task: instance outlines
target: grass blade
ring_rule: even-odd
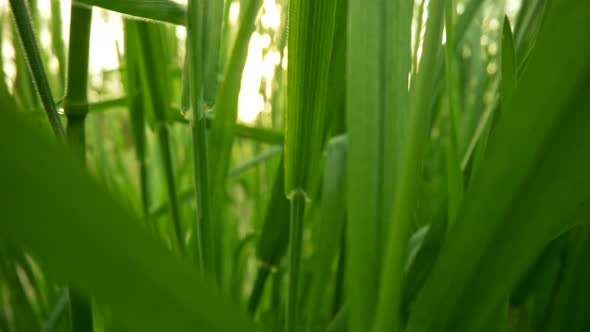
[[[237,106],[243,69],[246,61],[249,41],[255,27],[255,23],[261,4],[261,0],[248,0],[241,15],[241,19],[233,48],[226,69],[223,82],[219,88],[215,110],[215,119],[212,124],[209,136],[209,174],[211,193],[211,203],[212,213],[211,220],[217,221],[212,226],[212,238],[214,249],[213,257],[220,257],[221,241],[219,230],[221,226],[222,212],[226,197],[226,181],[230,163],[230,158],[236,126],[237,114]],[[215,269],[218,278],[222,277],[219,265]]]
[[[220,46],[223,18],[224,0],[205,0],[204,5],[204,21],[203,25],[205,33],[202,47],[203,53],[204,66],[202,74],[204,79],[203,98],[208,107],[214,107],[216,95],[217,94],[218,78],[220,66]]]
[[[326,97],[328,89],[329,74],[335,24],[336,0],[320,1],[294,0],[289,5],[288,29],[289,33],[288,42],[289,53],[287,106],[285,133],[285,192],[291,203],[290,237],[289,286],[287,298],[285,332],[292,332],[299,323],[299,309],[298,305],[302,232],[306,201],[310,197],[312,185],[316,178],[314,170],[318,167],[325,138],[326,108]]]
[[[249,299],[248,308],[251,314],[255,314],[259,304],[264,288],[265,283],[273,267],[277,267],[286,253],[289,239],[289,202],[284,194],[284,162],[282,156],[275,176],[269,203],[268,203],[262,230],[256,248],[256,256],[260,263],[257,274],[255,284]]]
[[[58,78],[57,82],[58,84],[57,95],[63,95],[65,91],[66,69],[66,63],[65,48],[63,36],[62,26],[61,5],[59,0],[51,0],[51,45],[56,57],[58,61]]]
[[[346,136],[338,136],[331,139],[326,148],[326,157],[321,207],[321,215],[319,228],[318,247],[313,259],[313,277],[311,282],[310,299],[308,303],[308,326],[314,324],[321,312],[323,305],[327,303],[326,296],[332,270],[331,268],[337,256],[344,226],[345,212],[345,206]]]
[[[412,220],[417,203],[422,166],[429,134],[429,129],[433,104],[431,97],[434,90],[435,72],[439,58],[445,8],[443,1],[430,2],[428,9],[429,16],[426,25],[422,56],[417,73],[413,78],[410,93],[409,113],[406,120],[401,123],[404,127],[405,140],[400,144],[399,165],[399,173],[396,177],[397,182],[394,188],[393,203],[385,250],[380,280],[380,293],[378,297],[375,329],[379,331],[398,331],[402,328],[401,309],[403,298],[404,268],[407,250],[407,245],[412,229]]]
[[[211,210],[208,167],[209,161],[208,157],[205,113],[203,95],[203,86],[207,83],[204,79],[204,68],[206,68],[206,62],[204,58],[205,48],[205,27],[203,23],[205,15],[205,5],[209,1],[202,1],[190,0],[188,4],[188,19],[187,58],[185,66],[188,70],[188,81],[190,89],[190,104],[193,110],[192,133],[194,177],[198,212],[194,228],[196,236],[197,248],[196,256],[200,267],[205,271],[214,275],[217,271],[214,264],[215,258],[213,243],[217,240],[213,235],[211,223]]]
[[[10,0],[11,7],[22,44],[24,48],[27,61],[28,68],[42,103],[52,129],[60,142],[66,142],[65,132],[55,105],[49,83],[36,40],[27,8],[25,4],[24,0]]]
[[[590,58],[588,51],[576,52],[576,45],[582,42],[584,33],[590,30],[590,26],[581,13],[588,10],[588,4],[582,0],[555,6],[528,66],[521,79],[508,109],[503,115],[488,143],[488,155],[469,190],[451,236],[444,246],[431,274],[414,305],[406,331],[441,331],[448,327],[449,321],[456,312],[459,300],[449,294],[466,294],[466,284],[472,277],[482,255],[501,225],[508,225],[507,213],[518,206],[515,201],[526,179],[527,172],[534,169],[535,161],[551,160],[550,155],[560,150],[557,146],[583,137],[581,132],[573,132],[554,142],[554,150],[548,150],[547,159],[540,159],[543,146],[560,135],[550,137],[551,131],[565,115],[579,113],[578,123],[586,115],[575,108],[567,113],[573,92],[578,85]],[[540,250],[538,241],[547,241],[548,234],[535,226],[535,236],[531,235],[526,240],[532,247],[516,257],[513,245],[521,241],[502,240],[503,245],[510,244],[511,260],[515,260],[513,270],[502,279],[494,281],[494,291],[501,295],[500,289],[508,287],[530,255]],[[540,216],[528,209],[527,217],[540,219],[545,227],[558,221],[554,215]],[[578,150],[582,155],[575,155],[574,151],[563,152],[565,160],[578,160],[582,164],[563,166],[572,167],[584,167],[585,161],[571,158],[581,158],[584,150]],[[543,200],[554,198],[550,197],[531,197],[525,202],[542,204]],[[568,204],[573,204],[584,195],[582,190],[574,195]],[[538,182],[535,193],[545,192],[543,182]],[[532,230],[522,223],[513,223],[515,227],[524,227],[520,232]],[[556,180],[547,185],[547,191],[554,185],[556,190],[561,182]],[[573,206],[565,205],[564,217]],[[543,171],[551,173],[551,165],[546,165]],[[495,179],[512,179],[506,182],[498,183]],[[572,178],[580,172],[572,170]],[[482,292],[486,284],[478,284]],[[535,110],[535,117],[531,116],[530,110]],[[539,169],[539,179],[543,178]],[[477,224],[471,220],[481,220]],[[588,149],[582,145],[579,149]],[[464,309],[470,306],[460,306]]]
[[[159,146],[161,151],[166,182],[166,189],[170,206],[170,213],[174,229],[174,233],[179,250],[184,254],[185,247],[180,214],[179,210],[171,148],[169,129],[167,125],[170,104],[167,75],[168,71],[168,60],[167,46],[163,39],[164,33],[163,26],[145,22],[137,22],[136,47],[141,50],[140,55],[140,74],[143,90],[152,109]]]
[[[133,39],[137,34],[137,23],[127,18],[124,22],[125,56],[126,64],[126,74],[125,87],[127,91],[127,98],[123,98],[115,100],[127,104],[131,120],[130,122],[133,139],[133,145],[136,159],[139,165],[140,186],[143,217],[146,221],[150,218],[150,204],[149,175],[147,167],[147,150],[145,114],[143,99],[144,97],[141,88],[141,83],[139,63],[139,55]],[[109,107],[113,105],[111,104],[103,103],[104,106]]]
[[[453,46],[454,44],[454,0],[447,0],[447,5],[445,9],[446,57],[446,97],[448,100],[448,145],[446,149],[448,190],[449,210],[449,230],[452,224],[463,199],[464,191],[463,185],[464,181],[460,163],[458,137],[458,114],[456,97],[457,98],[455,79],[456,75],[454,67],[455,62]]]
[[[0,144],[0,155],[11,156],[11,163],[0,164],[0,206],[7,218],[0,218],[0,237],[30,252],[52,278],[57,281],[70,283],[92,295],[99,304],[107,305],[116,313],[115,317],[129,329],[139,329],[143,331],[192,331],[196,329],[206,331],[254,331],[253,325],[236,307],[219,295],[211,280],[200,277],[197,271],[174,255],[155,239],[148,229],[122,206],[81,167],[65,149],[52,142],[26,124],[25,120],[16,113],[0,113],[0,140],[4,141],[21,136],[20,145]],[[37,202],[34,210],[29,207],[30,200]],[[69,204],[63,205],[63,197],[68,197]],[[32,187],[39,189],[34,191],[26,189]],[[18,223],[10,222],[19,219]]]
[[[501,108],[507,108],[513,93],[516,88],[517,74],[517,70],[516,57],[513,38],[510,23],[507,17],[505,17],[502,33],[501,73],[500,96]]]
[[[187,15],[186,8],[176,2],[169,0],[73,0],[74,3],[78,3],[82,5],[99,7],[124,14],[139,18],[171,23],[177,25],[186,25],[187,19]]]
[[[385,226],[393,197],[393,184],[397,173],[398,149],[403,133],[403,124],[408,108],[408,74],[410,70],[410,38],[412,1],[401,0],[388,2],[376,1],[349,1],[347,85],[347,125],[349,138],[348,153],[348,205],[347,272],[349,280],[350,331],[367,331],[371,329],[377,302],[379,271]]]

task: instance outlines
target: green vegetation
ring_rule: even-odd
[[[0,332],[247,331],[330,332],[587,332],[590,328],[590,50],[584,46],[590,32],[590,3],[586,0],[487,1],[483,0],[188,0],[184,5],[170,0],[73,0],[67,21],[61,11],[71,5],[55,0],[12,0],[0,6],[0,180]],[[104,34],[99,19],[121,22],[115,68],[93,68],[92,60],[105,55],[93,47],[93,36]],[[248,121],[245,111],[257,111]]]

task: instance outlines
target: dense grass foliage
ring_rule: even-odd
[[[486,1],[482,0],[188,0],[184,5],[170,0],[73,0],[65,30],[61,12],[68,4],[55,0],[10,0],[0,11],[0,156],[0,332],[214,331],[485,332],[584,332],[590,330],[590,48],[584,47],[590,31],[590,3],[585,0]],[[118,68],[100,71],[89,64],[100,51],[93,49],[91,36],[103,34],[94,18],[98,16],[121,20],[122,45],[117,44]],[[262,111],[247,122],[243,111]]]

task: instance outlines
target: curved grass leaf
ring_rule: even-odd
[[[574,212],[587,196],[584,184],[588,176],[581,170],[588,167],[587,134],[581,129],[588,120],[587,104],[572,104],[590,60],[590,51],[576,48],[590,29],[590,23],[583,17],[590,5],[584,1],[572,1],[554,6],[526,70],[525,70],[506,113],[502,116],[488,144],[488,154],[467,194],[454,228],[418,298],[412,307],[407,331],[442,331],[453,328],[449,325],[453,319],[460,321],[458,308],[471,311],[471,315],[465,314],[464,328],[490,311],[489,307],[479,307],[479,303],[493,304],[491,292],[499,297],[516,282],[532,259],[551,238],[551,232],[562,222],[571,222]],[[489,287],[491,282],[480,273],[494,267],[501,256],[498,250],[509,252],[511,265],[501,278],[495,273],[490,273],[494,287]],[[541,209],[550,202],[563,208]],[[459,302],[461,294],[470,298],[464,302]],[[518,251],[515,245],[526,247],[525,251]],[[537,221],[534,225],[526,222],[530,218]],[[496,255],[486,256],[489,250]],[[474,288],[483,293],[471,292]],[[558,160],[564,162],[557,168]],[[560,179],[553,179],[558,173]]]
[[[100,186],[66,150],[31,128],[24,119],[13,113],[0,113],[0,140],[4,141],[19,137],[19,144],[0,144],[0,154],[11,157],[11,162],[0,164],[0,207],[5,215],[0,220],[0,237],[29,251],[54,280],[71,284],[93,296],[97,303],[109,305],[117,319],[130,329],[139,329],[143,331],[195,331],[253,331],[252,323],[233,305],[222,298],[210,280],[200,277],[197,271],[165,249],[135,217]],[[30,208],[30,202],[35,202],[35,209]]]
[[[90,6],[94,6],[128,15],[142,19],[155,20],[180,25],[186,25],[187,19],[187,13],[185,7],[172,0],[73,0],[74,3]]]
[[[212,255],[215,262],[220,256],[221,237],[220,233],[223,207],[226,197],[226,183],[237,119],[238,105],[238,98],[241,85],[242,74],[247,56],[250,38],[254,30],[256,20],[262,1],[258,0],[249,0],[243,9],[237,34],[226,69],[223,82],[219,88],[215,109],[215,119],[212,123],[208,138],[209,163],[208,163],[211,203],[212,237],[214,251]],[[214,269],[219,279],[221,278],[220,265]]]

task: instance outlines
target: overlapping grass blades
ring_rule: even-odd
[[[298,304],[302,240],[303,224],[306,202],[310,196],[312,187],[325,139],[326,107],[326,94],[328,90],[329,74],[337,0],[322,1],[296,0],[289,3],[288,29],[289,33],[288,45],[289,53],[287,105],[285,128],[285,193],[291,202],[289,237],[289,281],[286,310],[285,332],[293,332],[299,321],[299,311]]]
[[[65,142],[66,138],[64,130],[56,108],[51,90],[39,50],[27,8],[25,4],[24,0],[11,0],[10,3],[12,11],[25,54],[29,71],[32,77],[38,93],[52,128],[58,140]]]
[[[589,6],[581,0],[568,4],[555,4],[549,21],[540,35],[540,39],[510,104],[489,141],[486,159],[468,191],[454,228],[420,294],[412,306],[407,331],[428,331],[455,330],[458,320],[462,324],[461,328],[473,327],[496,303],[493,299],[506,294],[545,244],[554,236],[559,224],[575,217],[575,212],[589,195],[584,184],[587,178],[581,170],[589,162],[585,159],[587,144],[575,146],[586,135],[581,128],[587,119],[584,94],[578,87],[584,82],[583,77],[588,64],[589,53],[576,51],[576,47],[589,27],[582,14]],[[482,280],[484,271],[499,271],[493,269],[502,257],[500,249],[510,253],[510,268],[503,266],[501,274],[491,273],[487,275],[487,283]],[[557,159],[571,167],[567,176],[554,167]],[[549,211],[542,209],[550,201],[562,204],[562,208]],[[459,309],[473,311],[467,320],[459,320]],[[524,231],[528,234],[523,242],[515,241]],[[570,213],[572,217],[558,218],[555,214],[557,210],[564,216]],[[549,174],[560,174],[560,180],[546,181],[555,176]],[[522,243],[522,251],[514,249],[514,243]],[[483,292],[476,298],[472,286]],[[560,199],[563,194],[571,199],[566,202]],[[526,222],[528,220],[536,220],[535,226]],[[485,300],[486,307],[476,306]],[[461,295],[470,300],[461,301]],[[511,180],[499,183],[498,179]]]
[[[192,331],[196,328],[208,331],[253,331],[252,323],[230,303],[219,295],[211,280],[199,276],[196,270],[180,260],[155,239],[145,226],[93,179],[72,157],[65,148],[52,143],[46,136],[31,128],[20,115],[10,112],[0,114],[0,140],[8,140],[14,137],[21,137],[20,145],[0,144],[0,153],[12,156],[12,163],[2,163],[0,180],[3,184],[0,203],[6,217],[0,219],[0,235],[2,239],[30,252],[50,276],[62,282],[67,282],[93,295],[97,303],[108,304],[114,311],[116,319],[129,328],[138,328],[144,331]],[[35,210],[28,207],[29,201],[37,201]],[[69,204],[63,205],[63,197],[68,197]],[[32,185],[39,189],[32,192],[28,190]]]
[[[408,76],[410,64],[410,31],[412,2],[401,0],[384,3],[380,1],[350,1],[348,13],[347,76],[347,125],[349,138],[348,151],[348,193],[347,197],[348,229],[347,249],[349,285],[348,292],[349,296],[351,331],[365,331],[371,329],[378,293],[378,284],[387,220],[389,216],[399,158],[398,154],[404,127],[403,122],[408,112]]]

